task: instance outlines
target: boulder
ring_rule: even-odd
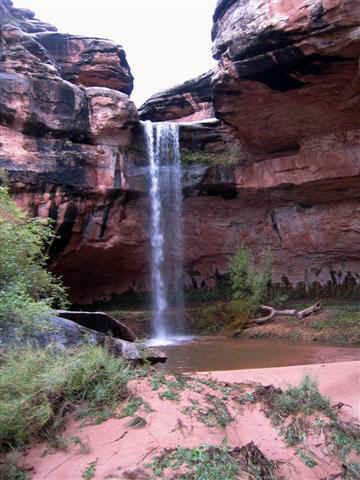
[[[142,362],[146,360],[153,364],[158,362],[163,363],[168,359],[165,354],[157,349],[138,344],[121,339],[107,336],[102,332],[85,327],[74,321],[58,316],[52,316],[41,319],[45,329],[39,329],[33,333],[22,337],[17,336],[17,329],[12,327],[1,328],[0,337],[0,348],[7,348],[19,343],[33,343],[42,347],[50,344],[54,344],[61,348],[73,348],[86,343],[97,345],[102,345],[107,348],[115,355],[119,355],[129,360]]]
[[[134,342],[136,338],[134,334],[129,327],[109,315],[102,312],[69,311],[67,310],[57,310],[56,313],[59,317],[71,320],[85,327],[109,335],[110,333],[112,337],[122,339],[130,342]]]

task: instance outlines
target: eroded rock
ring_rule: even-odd
[[[216,116],[235,128],[237,136],[254,161],[266,159],[269,155],[274,156],[295,154],[313,138],[338,132],[342,134],[359,126],[356,113],[360,102],[359,92],[358,59],[360,52],[360,7],[357,1],[343,1],[321,2],[316,1],[278,2],[273,0],[248,2],[238,0],[229,2],[223,1],[219,2],[214,18],[213,39],[213,55],[219,62],[213,81],[214,104]]]
[[[28,9],[24,8],[14,8],[12,0],[2,0],[0,3],[0,25],[7,23],[12,23],[19,26],[24,32],[31,33],[47,31],[57,31],[56,27],[49,24],[41,21],[36,18],[34,12]]]
[[[108,40],[98,38],[84,37],[73,35],[49,32],[37,34],[36,37],[37,41],[46,49],[55,60],[60,69],[63,78],[75,84],[90,87],[104,87],[130,94],[133,88],[133,78],[126,57],[125,51],[122,46],[117,45]]]
[[[107,88],[94,87],[86,89],[86,94],[89,100],[90,108],[90,129],[94,143],[99,144],[126,146],[131,143],[131,131],[129,127],[136,123],[138,120],[136,107],[126,94]]]
[[[142,120],[163,121],[195,121],[210,118],[214,116],[214,111],[212,103],[212,97],[211,82],[213,71],[211,70],[203,74],[182,84],[156,94],[149,98],[139,109],[139,115]]]
[[[274,262],[274,279],[302,289],[323,287],[332,292],[342,287],[349,292],[360,282],[358,236],[360,127],[358,117],[359,100],[358,59],[360,55],[360,6],[353,0],[279,2],[274,0],[261,1],[219,0],[214,17],[213,52],[218,64],[215,70],[151,98],[141,109],[141,119],[174,120],[181,123],[181,144],[184,155],[184,215],[186,284],[201,288],[214,286],[219,276],[227,271],[229,259],[240,245],[251,247],[257,263],[265,251],[270,251]],[[0,0],[1,24],[0,41],[3,54],[0,60],[0,166],[8,169],[12,192],[18,204],[34,215],[49,216],[55,220],[58,237],[51,246],[52,267],[71,288],[74,302],[83,303],[109,299],[116,293],[149,289],[149,174],[143,137],[134,106],[127,96],[132,87],[132,79],[123,48],[108,41],[42,31],[43,27],[33,34],[34,18],[30,12],[19,11],[16,23],[11,2]],[[203,118],[215,115],[218,119],[212,123]]]

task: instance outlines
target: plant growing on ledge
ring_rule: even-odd
[[[53,230],[50,223],[39,218],[30,218],[22,211],[16,205],[10,197],[6,179],[2,175],[2,184],[0,188],[0,329],[10,325],[32,330],[35,325],[39,328],[43,322],[40,321],[41,316],[49,313],[52,305],[62,308],[66,307],[67,301],[66,290],[59,279],[46,270],[46,263],[48,259],[46,249],[54,236]]]
[[[234,165],[238,163],[238,149],[237,145],[233,145],[229,147],[228,151],[225,151],[217,153],[207,152],[199,150],[198,151],[192,150],[188,148],[181,148],[181,160],[184,165],[189,165],[202,164],[210,166],[213,165],[225,165],[229,166]]]

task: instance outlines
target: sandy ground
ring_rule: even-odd
[[[283,388],[289,385],[298,385],[306,375],[317,381],[320,392],[331,399],[333,403],[343,402],[349,406],[346,411],[346,415],[360,419],[360,361],[354,362],[346,362],[326,364],[295,366],[275,368],[229,371],[213,372],[211,376],[219,380],[231,382],[241,382],[249,380],[266,385],[272,384],[279,387]]]
[[[198,401],[201,406],[205,395],[211,391],[207,387],[185,390],[181,392],[179,401],[160,399],[159,394],[162,390],[152,390],[149,378],[130,384],[132,393],[145,399],[152,410],[142,408],[135,413],[145,419],[147,423],[145,427],[136,429],[129,426],[129,417],[120,419],[111,419],[101,424],[81,427],[78,421],[70,418],[63,436],[69,445],[67,452],[59,451],[51,454],[46,453],[47,445],[38,445],[29,451],[26,457],[26,464],[34,467],[33,480],[67,480],[87,478],[99,479],[142,479],[155,477],[146,477],[143,471],[144,465],[165,448],[171,448],[179,446],[192,447],[203,444],[218,445],[225,439],[230,447],[241,446],[253,440],[269,459],[281,461],[280,472],[284,478],[296,480],[329,479],[341,470],[339,462],[326,450],[324,438],[318,437],[315,452],[318,465],[313,468],[307,467],[295,453],[295,448],[287,447],[258,404],[244,406],[228,401],[228,408],[235,420],[224,427],[206,425],[200,421],[195,413],[185,414],[183,410]],[[355,419],[360,420],[360,361],[338,363],[262,369],[212,372],[204,376],[226,382],[252,383],[257,382],[267,385],[271,384],[282,387],[299,384],[305,375],[317,380],[320,392],[324,395],[329,396],[333,404],[340,402],[347,404],[340,410],[346,420]],[[86,477],[86,470],[92,462],[96,462],[93,477]],[[221,392],[214,393],[221,396]]]

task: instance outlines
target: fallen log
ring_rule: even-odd
[[[271,313],[265,316],[257,318],[249,319],[245,326],[246,327],[242,326],[242,328],[236,330],[233,334],[234,337],[241,332],[244,328],[248,328],[254,325],[261,325],[272,322],[276,316],[295,316],[300,320],[317,312],[321,309],[321,303],[320,301],[305,309],[299,311],[294,309],[277,310],[273,307],[265,305],[261,305],[260,308],[263,310],[267,310]]]
[[[320,310],[321,308],[321,303],[317,301],[317,303],[305,309],[298,311],[294,309],[281,310],[277,310],[271,306],[261,305],[260,308],[264,310],[268,310],[271,312],[266,316],[249,320],[249,323],[252,322],[256,323],[257,325],[261,325],[270,321],[276,316],[294,316],[298,318],[298,319],[302,319]]]

